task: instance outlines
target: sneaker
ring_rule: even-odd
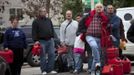
[[[74,72],[72,71],[74,71],[72,67],[69,67],[69,72],[72,73]]]
[[[100,75],[101,73],[101,69],[99,65],[97,65],[95,71],[95,75]]]
[[[96,63],[95,67],[96,65],[96,67],[101,65],[99,64],[101,63]]]
[[[95,72],[91,72],[90,75],[95,75]]]
[[[101,70],[100,64],[98,62],[95,67],[95,69],[96,71]]]
[[[78,70],[74,70],[73,72],[74,74],[78,74]]]
[[[58,72],[54,71],[51,71],[50,74],[56,74]]]
[[[42,72],[42,75],[46,75],[48,73],[46,72]]]

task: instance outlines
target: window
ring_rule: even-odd
[[[12,16],[17,15],[21,21],[23,18],[22,14],[23,16],[22,9],[20,8],[11,8],[10,11],[10,16]]]
[[[126,13],[124,16],[124,18],[127,22],[128,21],[132,19],[132,15],[130,13]]]

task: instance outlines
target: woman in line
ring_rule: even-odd
[[[11,27],[7,29],[4,35],[4,46],[5,50],[7,50],[11,49],[12,50],[14,55],[13,60],[14,58],[13,63],[9,64],[10,66],[11,71],[12,75],[20,75],[21,73],[21,68],[23,64],[23,53],[24,49],[26,49],[27,48],[26,39],[24,32],[20,29],[18,27],[18,20],[19,20],[17,16],[13,16],[10,18],[11,26]]]

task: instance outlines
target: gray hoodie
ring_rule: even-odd
[[[61,25],[61,27],[60,27],[60,40],[63,43],[67,44],[67,45],[72,45],[72,46],[74,45],[74,41],[75,41],[76,33],[78,27],[78,22],[74,20],[72,20],[72,22],[69,25],[68,24],[69,22],[68,20],[65,20]],[[66,31],[65,31],[65,28],[66,28]],[[67,26],[67,29],[66,26]],[[67,25],[68,25],[68,26]]]

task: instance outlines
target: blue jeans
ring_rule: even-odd
[[[42,48],[41,50],[40,59],[41,71],[44,72],[44,71],[49,72],[53,70],[54,70],[55,58],[55,53],[54,42],[53,37],[52,39],[45,41],[47,40],[39,40]]]
[[[73,46],[67,46],[69,47],[68,50],[67,57],[68,67],[72,67],[74,70],[74,61],[73,50]]]
[[[89,45],[90,45],[92,52],[92,60],[90,59],[90,62],[92,61],[92,62],[91,71],[95,71],[95,67],[96,63],[101,63],[100,58],[101,47],[100,44],[100,39],[95,37],[90,36],[86,36],[86,40]],[[89,63],[89,64],[90,64],[90,63]]]
[[[81,54],[75,53],[74,54],[75,66],[75,70],[76,70],[80,71],[82,66],[82,59]]]

